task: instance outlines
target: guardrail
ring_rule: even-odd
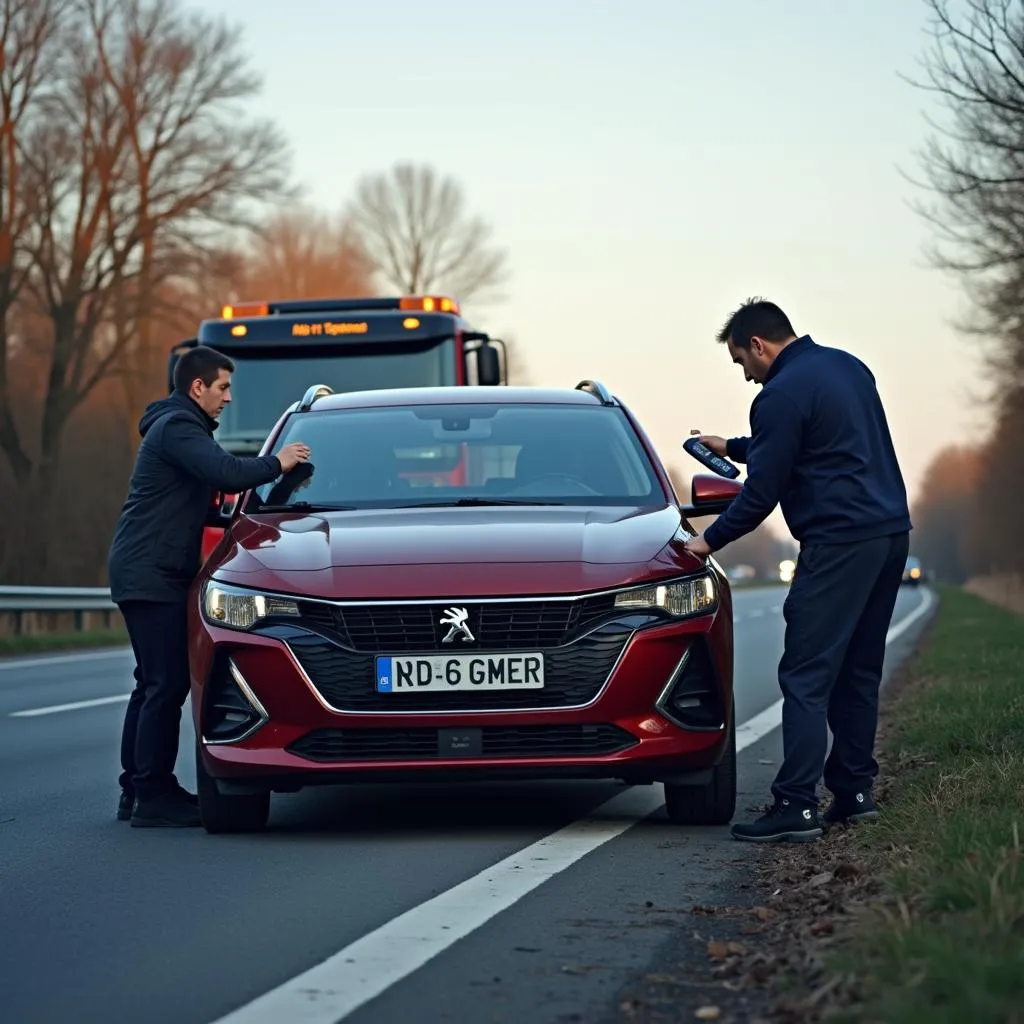
[[[111,599],[109,589],[101,587],[36,587],[0,585],[0,635],[42,634],[60,632],[76,632],[116,628],[122,625],[118,609]]]

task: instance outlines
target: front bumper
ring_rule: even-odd
[[[331,630],[278,624],[249,633],[212,626],[195,613],[192,636],[193,712],[205,769],[224,792],[291,791],[311,785],[353,782],[518,779],[620,779],[630,783],[673,781],[701,784],[725,750],[732,710],[732,626],[730,605],[721,602],[712,614],[674,622],[634,613],[603,622],[565,644],[547,649],[545,689],[460,693],[377,694],[373,654],[347,647]]]

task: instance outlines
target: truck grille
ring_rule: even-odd
[[[569,644],[545,650],[545,685],[543,689],[523,690],[466,691],[380,694],[375,689],[375,661],[372,655],[345,649],[322,635],[296,632],[289,636],[288,643],[309,679],[329,705],[341,711],[405,713],[419,711],[445,712],[560,708],[586,704],[595,699],[608,677],[635,626],[621,621],[612,621],[600,626]]]
[[[606,594],[578,600],[502,602],[454,602],[468,612],[468,624],[474,636],[474,643],[458,641],[459,650],[486,650],[543,649],[563,646],[572,638],[614,612],[614,594]],[[299,602],[301,619],[315,628],[331,631],[347,647],[357,651],[384,655],[414,652],[426,653],[440,650],[449,626],[440,623],[447,605],[440,603],[397,605],[372,604],[344,606],[315,601]]]
[[[576,724],[521,727],[491,726],[472,731],[478,734],[479,752],[472,755],[484,758],[569,757],[608,755],[629,748],[638,742],[634,736],[614,724]],[[435,728],[386,729],[366,728],[318,730],[307,734],[287,748],[294,754],[318,762],[401,760],[427,760],[453,756],[443,753],[442,731]]]

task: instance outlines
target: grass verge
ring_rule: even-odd
[[[835,1016],[849,1021],[882,1020],[896,1024],[1024,1021],[1024,868],[1020,838],[1024,821],[1024,619],[962,591],[946,588],[930,642],[888,710],[884,749],[893,771],[883,819],[870,829],[852,830],[851,853],[859,853],[884,882],[886,899],[868,908],[858,921],[847,947],[829,961],[837,975],[856,977],[862,1001]]]
[[[0,636],[0,656],[40,653],[87,648],[125,645],[129,643],[127,632],[123,629],[111,629],[57,634],[31,634],[7,636]]]

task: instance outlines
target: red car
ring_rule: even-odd
[[[270,794],[320,784],[568,778],[663,784],[668,814],[678,824],[724,824],[732,818],[736,800],[732,606],[728,581],[712,559],[706,565],[683,550],[691,515],[719,514],[742,485],[716,476],[695,476],[691,505],[681,507],[651,442],[632,414],[600,384],[584,381],[574,389],[444,387],[337,394],[315,386],[280,419],[263,451],[300,439],[311,447],[311,463],[240,497],[230,514],[224,536],[193,587],[190,604],[190,650],[200,809],[207,832],[256,830],[268,820]]]

